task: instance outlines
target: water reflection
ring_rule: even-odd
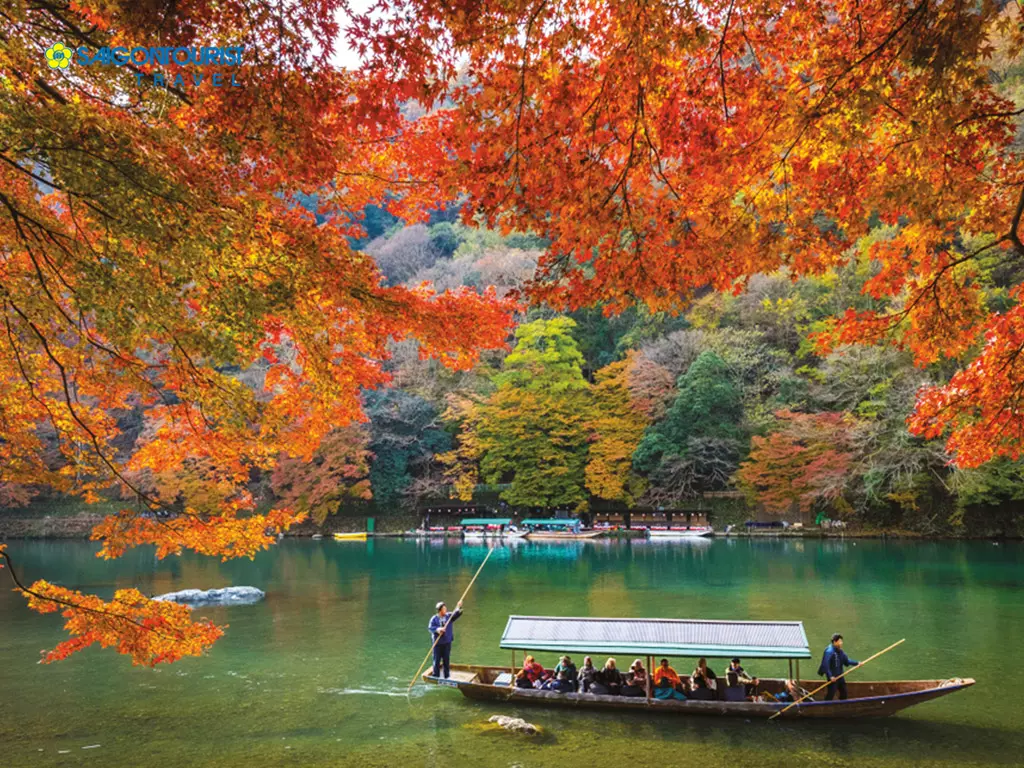
[[[110,652],[91,652],[60,665],[37,666],[38,651],[61,640],[60,617],[33,615],[10,590],[0,590],[0,685],[5,694],[0,730],[6,766],[58,765],[58,751],[102,742],[104,765],[252,765],[254,761],[308,765],[365,764],[421,764],[433,753],[438,763],[547,765],[584,763],[599,768],[635,761],[638,741],[652,764],[698,763],[713,768],[748,764],[898,766],[914,763],[1016,765],[1024,751],[1017,700],[1024,672],[1005,658],[1007,643],[1024,633],[1022,546],[975,543],[758,539],[670,542],[635,540],[544,542],[382,541],[288,541],[252,560],[222,562],[190,556],[157,561],[150,550],[133,550],[117,562],[96,559],[96,546],[82,542],[12,542],[9,546],[24,579],[42,578],[108,596],[118,587],[137,586],[148,593],[249,583],[268,591],[266,602],[250,607],[202,609],[202,614],[230,627],[210,655],[161,670],[134,669]],[[456,600],[488,552],[493,553],[467,601],[466,614],[456,627],[456,660],[508,664],[510,655],[497,645],[509,614],[802,619],[816,654],[833,631],[841,630],[855,659],[906,636],[906,645],[874,663],[872,675],[889,679],[970,675],[982,681],[974,688],[881,723],[758,723],[549,710],[515,711],[550,729],[551,742],[500,749],[471,726],[504,709],[463,700],[456,692],[431,689],[408,703],[402,692],[430,644],[426,626],[436,600]],[[785,674],[785,664],[760,660],[747,665],[762,676]],[[693,659],[679,659],[676,668],[689,669]]]

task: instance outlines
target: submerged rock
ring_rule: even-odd
[[[535,735],[540,733],[541,729],[537,726],[526,721],[520,718],[496,715],[489,718],[488,722],[496,724],[502,728],[509,731],[530,735]]]
[[[203,590],[195,589],[188,589],[156,596],[154,600],[180,603],[193,607],[215,605],[245,605],[255,603],[265,599],[265,593],[260,589],[249,586],[234,586],[218,589]]]

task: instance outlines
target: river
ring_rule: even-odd
[[[861,659],[905,636],[907,642],[859,674],[876,679],[976,677],[978,686],[877,722],[769,722],[525,708],[510,710],[465,699],[454,690],[419,685],[408,699],[405,688],[429,646],[426,626],[437,599],[455,601],[485,555],[482,545],[381,539],[367,542],[287,541],[252,560],[223,562],[192,556],[157,561],[149,550],[136,550],[113,562],[95,558],[96,545],[75,541],[14,541],[8,547],[25,581],[40,578],[107,597],[118,587],[135,586],[150,595],[185,588],[254,585],[267,591],[267,600],[255,606],[202,609],[199,613],[230,627],[208,656],[154,669],[136,668],[113,651],[92,649],[57,664],[38,665],[39,651],[64,639],[59,617],[33,614],[0,577],[0,762],[5,768],[59,766],[450,766],[761,766],[984,766],[1024,764],[1024,667],[1019,658],[1024,629],[1024,545],[1017,543],[732,539],[693,543],[630,541],[531,543],[496,550],[474,587],[456,631],[453,660],[506,665],[511,654],[497,647],[508,614],[525,614],[803,620],[815,655],[834,631],[843,631],[850,656]],[[511,711],[543,727],[545,735],[534,739],[479,728],[490,715]],[[749,660],[744,666],[760,676],[785,676],[785,662]],[[673,661],[679,671],[692,669],[693,659]],[[802,670],[807,678],[817,665],[808,660]]]

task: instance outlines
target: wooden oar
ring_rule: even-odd
[[[441,638],[445,635],[445,631],[441,631],[437,635],[434,642],[413,678],[410,684],[407,692],[410,692],[420,677],[420,675],[427,662],[431,657],[434,649]],[[495,549],[491,548],[464,592],[458,602],[463,602],[486,563]],[[450,617],[441,630],[446,630],[447,626],[451,620]]]
[[[825,688],[832,683],[842,678],[855,669],[858,669],[892,649],[905,642],[904,638],[870,657],[864,661],[855,666],[851,667],[840,675],[825,683],[772,715],[767,719],[771,720],[779,716],[791,708],[797,705]]]

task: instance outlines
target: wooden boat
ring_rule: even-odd
[[[665,528],[657,527],[652,527],[648,529],[648,537],[653,538],[680,539],[685,538],[700,538],[713,536],[715,530],[710,526],[702,526],[698,527],[669,527]]]
[[[714,531],[708,520],[707,512],[702,510],[657,509],[659,510],[635,510],[630,513],[630,530],[642,531],[647,538],[664,539],[686,539],[711,537]]]
[[[596,538],[602,535],[603,531],[597,530],[582,530],[580,520],[572,518],[552,518],[550,519],[528,519],[522,521],[521,525],[527,532],[525,537],[529,540],[580,540]]]
[[[467,518],[460,522],[461,531],[465,539],[474,540],[487,539],[520,538],[526,536],[526,531],[520,531],[511,526],[511,518]]]
[[[334,533],[333,538],[338,541],[366,541],[368,536],[366,532],[359,532],[357,533]]]
[[[424,673],[424,682],[458,689],[467,698],[519,705],[525,704],[660,713],[768,718],[788,706],[780,702],[746,701],[741,684],[738,692],[725,686],[720,693],[705,691],[707,699],[659,700],[650,695],[637,697],[558,692],[514,687],[515,651],[588,653],[595,655],[648,656],[647,667],[650,671],[653,659],[665,657],[754,658],[786,659],[797,662],[796,681],[810,691],[821,682],[799,678],[799,659],[811,657],[801,622],[736,622],[666,619],[605,619],[510,616],[500,647],[512,649],[512,666],[502,667],[452,663],[450,678],[440,679]],[[889,716],[905,708],[974,686],[971,677],[905,681],[848,681],[848,700],[823,701],[823,693],[787,710],[781,717],[786,719],[827,718],[868,718]],[[785,679],[760,679],[759,693],[781,693],[785,688]]]
[[[530,532],[525,535],[528,540],[585,540],[599,537],[604,533],[601,531],[585,530],[578,533],[553,531],[540,531]]]

